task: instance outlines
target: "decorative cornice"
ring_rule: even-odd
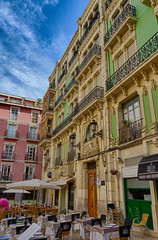
[[[146,86],[143,86],[142,89],[142,95],[145,96],[148,94],[148,91]]]

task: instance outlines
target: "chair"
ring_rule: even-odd
[[[130,226],[119,226],[119,230],[120,240],[128,240],[128,239],[130,236]]]
[[[113,203],[108,203],[107,206],[108,209],[115,209],[115,204]]]
[[[60,226],[62,229],[62,236],[69,235],[71,226],[71,222],[62,222],[61,221]]]
[[[27,223],[32,224],[32,217],[28,217],[25,219]]]
[[[139,218],[136,218],[133,220],[132,227],[134,226],[142,228],[146,228],[147,230],[147,225],[146,225],[148,220],[149,214],[142,214],[142,219],[143,220],[139,221]]]
[[[62,238],[62,229],[63,228],[59,227],[55,236],[55,239],[53,240],[61,240]]]
[[[52,215],[47,217],[48,221],[55,221],[56,219],[56,215]]]
[[[12,224],[16,224],[17,220],[14,218],[12,219],[8,219],[8,226]]]
[[[101,227],[101,219],[92,219],[91,223],[93,227],[95,225],[100,225]]]
[[[87,211],[82,211],[81,216],[81,218],[87,214]]]
[[[109,237],[109,240],[120,240],[120,237],[116,237],[116,236],[113,237],[114,234],[112,232]]]
[[[101,222],[105,222],[106,220],[106,215],[105,214],[101,214],[101,218],[100,216]]]
[[[125,224],[123,225],[128,226],[131,228],[132,224],[132,220],[131,219],[127,219],[126,217],[125,222]]]
[[[76,214],[72,214],[72,222],[76,221],[75,220],[80,218],[80,214],[78,213],[74,213]]]
[[[11,218],[15,217],[15,214],[9,213],[10,214],[6,214],[6,218]]]
[[[29,226],[17,226],[16,229],[16,235],[22,234]]]

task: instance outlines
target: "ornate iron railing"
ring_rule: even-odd
[[[65,94],[67,94],[67,92],[71,89],[73,85],[78,84],[79,83],[75,81],[75,79],[74,77],[65,89],[64,92],[65,90]]]
[[[112,1],[113,0],[107,0],[105,3],[105,10],[108,8]]]
[[[55,128],[53,132],[53,136],[54,136],[59,132],[67,125],[71,122],[74,116],[90,103],[95,99],[98,98],[103,98],[104,94],[104,88],[99,86],[96,86],[82,101],[75,106],[74,110],[63,122],[59,124],[59,126]]]
[[[61,156],[60,156],[56,158],[55,166],[59,166],[61,162]]]
[[[10,174],[6,175],[2,173],[1,172],[0,180],[5,181],[11,181],[12,179],[12,175]]]
[[[119,144],[122,144],[127,142],[132,141],[141,137],[141,132],[143,127],[142,120],[141,118],[140,120],[138,120],[134,122],[130,123],[119,129]]]
[[[76,150],[72,150],[74,151],[68,152],[68,157],[67,162],[71,162],[74,161],[75,156],[76,152]]]
[[[19,136],[19,132],[17,131],[8,131],[7,129],[4,133],[4,136],[7,137],[14,138],[18,138]]]
[[[79,42],[79,47],[81,45],[87,36],[95,22],[96,22],[97,18],[98,20],[100,15],[99,11],[97,11],[93,18],[91,20],[88,27],[86,29],[84,33]]]
[[[64,94],[61,94],[60,96],[55,103],[55,108],[59,103],[60,101],[64,101]]]
[[[38,160],[38,155],[34,156],[32,156],[27,153],[26,155],[25,153],[25,160],[29,161],[33,161],[37,162]]]
[[[2,151],[1,158],[1,159],[14,160],[15,160],[15,153],[14,152],[10,152]]]
[[[104,37],[104,46],[112,36],[117,30],[123,22],[129,15],[132,16],[136,16],[136,8],[133,6],[129,4],[128,4],[122,12],[117,18],[113,25],[111,27],[107,32]]]
[[[112,75],[106,80],[106,91],[110,90],[110,89],[122,79],[126,76],[132,71],[149,57],[155,52],[158,50],[158,32],[150,38],[134,55],[130,58]]]
[[[75,50],[73,55],[68,64],[69,66],[70,67],[73,62],[78,54],[78,50],[79,49]]]
[[[26,134],[26,138],[30,140],[33,140],[38,141],[40,139],[40,135],[36,133],[34,133],[34,134],[29,132],[29,133]]]
[[[64,69],[58,80],[58,83],[60,83],[60,82],[66,73],[67,73],[67,69]]]
[[[94,55],[101,55],[101,47],[100,46],[95,44],[90,50],[89,52],[84,59],[80,65],[77,69],[76,76],[78,75],[90,60],[93,56]]]

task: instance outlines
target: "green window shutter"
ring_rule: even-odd
[[[66,88],[68,86],[71,81],[71,76],[69,75],[66,80]]]
[[[114,114],[116,113],[112,114],[112,131],[113,137],[116,141],[117,139],[117,129],[116,118],[116,114]]]
[[[149,99],[149,95],[148,94],[145,96],[143,96],[144,109],[146,122],[147,130],[147,132],[150,132],[151,131],[152,121],[151,112]]]
[[[68,99],[66,99],[65,104],[64,115],[64,119],[65,119],[69,116],[70,112],[69,104]]]
[[[158,87],[154,90],[152,90],[152,95],[154,107],[156,121],[158,122]]]
[[[54,163],[56,163],[56,149],[54,149]]]

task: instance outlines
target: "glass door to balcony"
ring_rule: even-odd
[[[8,128],[8,132],[7,136],[10,137],[15,137],[16,130],[16,126],[17,125],[9,124]]]
[[[1,180],[7,181],[10,180],[10,173],[11,167],[10,166],[2,165],[2,171]]]
[[[12,159],[13,151],[13,146],[11,145],[6,145],[5,148],[4,158],[7,159]]]

